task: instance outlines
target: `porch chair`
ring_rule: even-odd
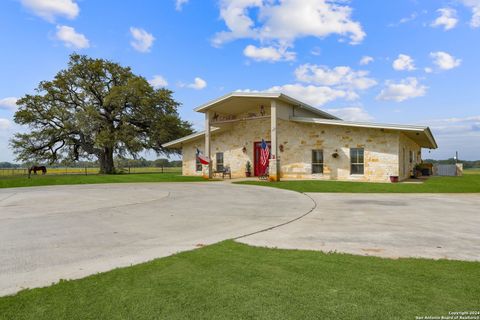
[[[230,167],[226,166],[226,168],[225,166],[222,172],[222,177],[224,180],[226,175],[227,176],[231,179],[231,172]]]

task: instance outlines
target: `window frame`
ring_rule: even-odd
[[[203,167],[202,166],[202,165],[197,155],[195,155],[195,172],[202,172]]]
[[[215,156],[216,156],[216,165],[215,167],[217,172],[220,172],[224,170],[225,169],[224,162],[224,153],[222,152],[217,152]],[[221,154],[221,169],[219,169],[219,154]]]
[[[350,148],[350,175],[364,175],[365,173],[365,149],[363,148]],[[361,168],[360,172],[353,172],[357,170],[352,169],[355,167],[357,168]],[[359,161],[360,157],[360,150],[361,152],[361,156],[362,160],[361,162]]]
[[[312,149],[311,152],[311,173],[314,174],[323,174],[324,172],[324,150],[322,149]],[[314,162],[315,158],[314,156],[316,153],[320,153],[321,155],[321,162]],[[317,169],[319,165],[320,170],[319,172],[315,172],[314,168],[317,167]]]

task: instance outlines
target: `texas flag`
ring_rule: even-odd
[[[209,164],[209,160],[197,147],[196,151],[196,155],[197,159],[201,162],[200,163],[204,165],[208,165]]]

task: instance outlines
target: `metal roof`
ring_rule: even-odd
[[[264,98],[277,99],[297,106],[326,118],[341,120],[335,116],[311,106],[294,98],[279,92],[231,92],[231,93],[210,101],[194,109],[195,111],[200,112],[204,112],[216,105],[229,99],[236,98]]]
[[[431,145],[426,147],[433,149],[439,148],[429,127],[425,126],[410,125],[394,124],[384,124],[378,123],[358,122],[326,119],[316,118],[294,117],[290,117],[290,120],[297,122],[312,123],[319,124],[332,125],[343,126],[356,127],[369,128],[386,129],[402,131],[421,132],[425,134]]]
[[[162,144],[162,147],[167,148],[174,148],[179,147],[183,144],[181,143],[187,142],[198,139],[198,138],[203,136],[205,135],[205,131],[200,131],[172,141]],[[210,132],[217,132],[221,129],[212,127]]]

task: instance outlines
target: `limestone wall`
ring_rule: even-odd
[[[391,175],[398,175],[399,132],[385,130],[348,127],[303,123],[279,120],[278,127],[278,141],[283,147],[283,152],[279,153],[281,168],[281,176],[285,178],[306,179],[324,179],[365,181],[388,182]],[[350,148],[365,148],[365,160],[364,175],[350,175]],[[322,149],[324,154],[324,174],[311,174],[311,153],[313,149]],[[339,154],[336,158],[331,155],[335,153]]]
[[[404,135],[396,131],[303,123],[289,121],[278,119],[278,144],[283,151],[279,150],[280,170],[281,177],[297,179],[323,179],[384,182],[388,182],[390,176],[399,176],[401,180],[407,178],[416,163],[420,161],[420,149],[417,144]],[[232,177],[245,177],[245,163],[250,160],[253,174],[253,155],[254,142],[264,139],[270,140],[270,120],[266,118],[245,120],[236,122],[221,132],[212,132],[212,152],[213,168],[216,168],[216,152],[224,152],[224,165],[230,167],[232,171]],[[204,153],[204,138],[183,145],[183,175],[203,175],[201,171],[195,171],[195,152],[197,147]],[[350,148],[365,148],[364,175],[350,175]],[[324,174],[312,174],[311,153],[313,149],[322,149],[324,154]],[[409,164],[409,150],[415,151],[415,163]],[[403,157],[407,160],[405,173],[401,172]],[[338,157],[333,157],[334,153],[338,153]],[[406,151],[405,155],[402,154],[404,147]],[[247,152],[242,151],[245,146]]]
[[[218,133],[212,133],[211,141],[212,161],[214,170],[216,166],[216,152],[224,152],[224,166],[229,166],[232,172],[232,178],[239,177],[245,177],[245,170],[246,162],[251,161],[253,175],[253,164],[254,166],[253,156],[254,142],[259,142],[262,138],[270,141],[270,119],[266,118],[252,119],[239,121],[235,123],[229,128],[222,132]],[[183,175],[202,175],[202,172],[195,172],[195,152],[197,147],[204,153],[204,138],[202,137],[195,141],[185,144],[182,149],[183,161]],[[245,146],[246,152],[242,152]]]
[[[415,165],[421,163],[421,147],[416,143],[404,134],[400,132],[399,139],[399,149],[398,153],[399,155],[399,179],[404,180],[409,178],[413,172]],[[412,152],[412,161],[410,161],[410,152]]]

